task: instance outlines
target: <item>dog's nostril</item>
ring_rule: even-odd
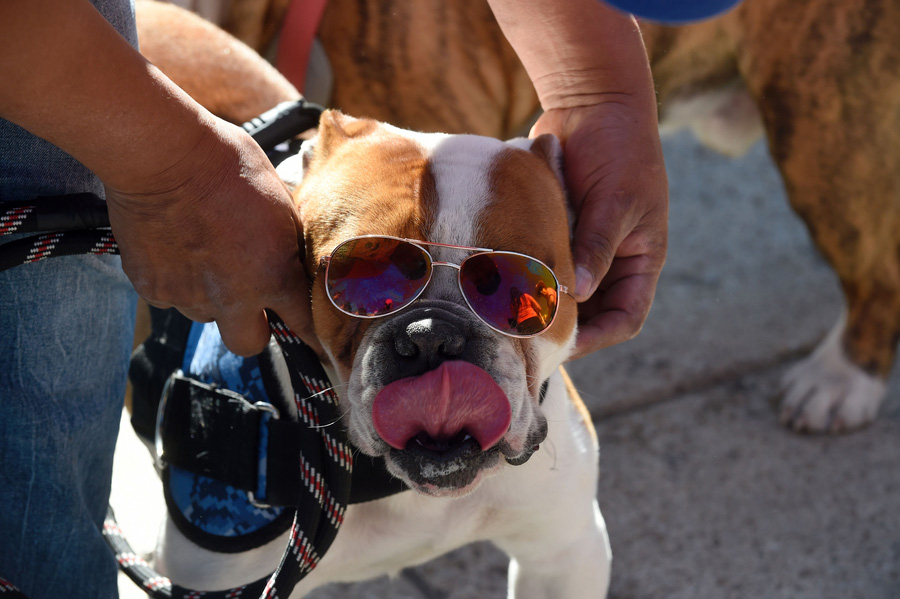
[[[454,357],[459,355],[465,350],[466,342],[464,335],[456,326],[442,320],[429,318],[409,323],[406,327],[395,339],[395,347],[398,354],[405,357],[415,357],[421,355],[429,359],[436,357]]]
[[[413,444],[417,445],[425,449],[438,453],[443,453],[456,448],[472,438],[464,429],[449,439],[435,439],[426,432],[422,431],[412,438],[407,446],[408,447]]]

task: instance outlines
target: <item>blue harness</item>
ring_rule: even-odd
[[[204,546],[214,545],[220,551],[227,547],[241,547],[243,551],[249,538],[251,547],[282,534],[290,524],[290,518],[279,518],[288,511],[285,506],[269,506],[265,504],[268,448],[267,436],[269,419],[273,418],[273,412],[263,411],[260,418],[260,441],[258,451],[258,483],[256,492],[252,493],[202,474],[198,474],[176,466],[169,465],[164,487],[169,511],[181,524],[180,528],[190,531],[190,537],[206,536]],[[182,367],[184,373],[203,383],[230,390],[242,396],[252,404],[273,405],[263,381],[263,376],[258,357],[244,358],[231,353],[225,347],[215,323],[196,323],[191,327]]]
[[[197,545],[216,552],[242,552],[265,544],[290,528],[308,470],[301,470],[302,445],[311,435],[318,435],[315,422],[304,421],[305,415],[299,411],[280,347],[273,341],[263,353],[246,359],[230,352],[225,347],[215,323],[192,323],[173,310],[153,312],[153,333],[135,353],[129,374],[134,387],[132,424],[139,436],[162,447],[159,463],[169,515],[180,531]],[[376,500],[408,489],[388,473],[383,462],[354,452],[349,504]],[[308,387],[328,394],[331,384],[300,373]]]

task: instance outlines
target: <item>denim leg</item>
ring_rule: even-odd
[[[106,599],[116,596],[116,565],[100,534],[109,494],[113,456],[121,411],[133,332],[136,297],[115,256],[79,256],[53,259],[0,272],[0,574],[32,598]]]
[[[124,394],[126,375],[133,334],[136,297],[117,256],[84,256],[57,258],[0,272],[0,576],[12,582],[32,599],[104,599],[117,597],[116,564],[100,533],[108,502],[113,456]],[[99,180],[63,151],[0,118],[0,202],[28,200],[41,196],[80,192],[104,193]],[[90,0],[99,11],[132,45],[136,45],[133,0]]]

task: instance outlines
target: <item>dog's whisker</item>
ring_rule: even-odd
[[[556,445],[552,439],[547,438],[542,445],[542,450],[546,452],[551,456],[552,460],[551,470],[557,470],[557,459],[558,453]]]

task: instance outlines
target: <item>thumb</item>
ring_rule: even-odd
[[[255,311],[249,311],[239,314],[231,314],[216,320],[220,335],[224,344],[232,353],[246,357],[255,355],[263,351],[268,343],[270,336],[267,319],[263,310]]]
[[[584,302],[593,295],[608,272],[616,255],[617,250],[631,229],[633,224],[622,222],[626,215],[616,205],[615,201],[601,199],[583,204],[575,229],[573,243],[573,251],[576,278],[575,293],[576,302]]]

